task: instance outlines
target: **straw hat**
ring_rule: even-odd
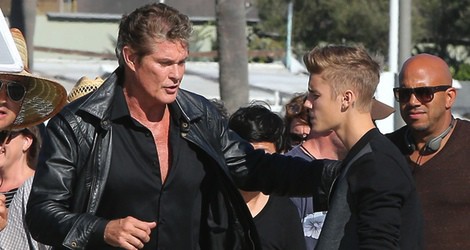
[[[97,77],[93,80],[85,76],[81,77],[83,78],[80,78],[71,91],[68,95],[67,100],[69,102],[71,102],[89,93],[94,91],[99,88],[104,81],[101,77]]]
[[[10,31],[12,35],[23,62],[25,70],[18,72],[0,72],[0,80],[7,80],[14,81],[24,86],[26,90],[25,96],[22,102],[20,111],[17,116],[12,126],[13,129],[19,129],[36,125],[41,123],[58,113],[65,104],[66,102],[66,89],[60,84],[51,80],[32,75],[27,68],[28,64],[27,49],[24,37],[20,30],[13,28]]]
[[[386,104],[379,101],[374,98],[372,104],[371,112],[371,116],[372,120],[381,120],[386,118],[390,115],[395,112],[395,109],[392,107]]]

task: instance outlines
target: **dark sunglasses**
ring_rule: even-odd
[[[2,145],[6,143],[8,143],[14,138],[22,133],[27,131],[27,129],[22,129],[24,130],[16,131],[8,131],[6,130],[0,131],[0,145]]]
[[[302,107],[301,104],[297,103],[290,103],[292,104],[288,104],[286,107],[288,114],[293,115],[297,115],[302,111]]]
[[[304,109],[303,104],[304,104],[306,100],[308,95],[306,94],[302,97],[302,101],[300,102],[293,102],[286,105],[286,109],[288,114],[293,116],[296,115],[300,114]]]
[[[306,141],[305,140],[307,136],[306,134],[301,134],[289,133],[288,137],[289,139],[289,143],[291,146],[295,146],[298,145],[304,141]]]
[[[434,97],[434,93],[442,91],[446,91],[447,89],[451,88],[451,86],[445,85],[440,85],[442,86],[424,87],[410,88],[406,88],[398,87],[393,89],[394,95],[397,102],[404,103],[408,102],[410,99],[412,94],[414,94],[417,99],[422,103],[427,103],[432,101]]]
[[[6,91],[8,96],[11,100],[16,102],[20,101],[25,97],[26,91],[25,87],[24,86],[13,81],[4,80],[0,80],[0,91],[5,85],[6,87]]]

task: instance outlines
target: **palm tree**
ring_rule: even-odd
[[[245,0],[216,0],[217,35],[219,62],[219,76],[220,96],[230,114],[241,106],[248,103],[249,96],[248,73],[248,62],[246,32],[246,25]]]

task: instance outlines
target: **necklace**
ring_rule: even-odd
[[[304,144],[301,144],[300,147],[303,152],[309,157],[313,160],[317,159],[302,145]]]

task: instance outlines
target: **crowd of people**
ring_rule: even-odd
[[[282,116],[273,112],[265,103],[252,103],[229,115],[221,103],[185,90],[181,85],[189,52],[188,46],[192,28],[188,17],[170,6],[160,3],[151,3],[123,16],[120,22],[116,48],[118,67],[107,79],[82,77],[68,95],[59,83],[29,73],[26,44],[20,31],[12,28],[10,33],[22,58],[24,70],[15,72],[0,70],[0,249],[295,249],[470,249],[470,241],[465,235],[470,228],[467,213],[470,206],[470,193],[466,187],[470,180],[470,171],[466,170],[470,128],[470,122],[453,117],[452,107],[457,94],[448,65],[439,57],[427,54],[415,54],[404,63],[398,77],[398,86],[392,90],[406,126],[383,136],[374,123],[392,114],[395,110],[373,98],[381,73],[381,65],[360,46],[328,45],[315,47],[303,57],[310,76],[305,92],[294,96],[286,105]]]

